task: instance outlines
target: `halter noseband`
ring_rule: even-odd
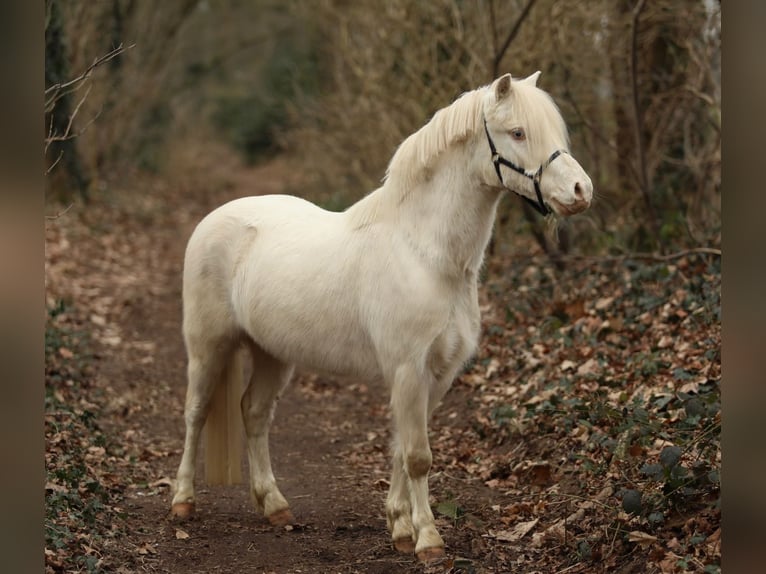
[[[551,209],[547,206],[543,200],[540,187],[540,182],[543,170],[559,156],[563,153],[569,153],[562,149],[554,151],[548,159],[533,173],[527,171],[499,154],[489,132],[485,117],[484,122],[485,131],[492,155],[492,161],[501,184],[518,195],[544,216],[551,214]],[[536,194],[537,202],[530,199],[517,191],[507,187],[504,182],[501,172],[500,166],[501,164],[532,180]]]

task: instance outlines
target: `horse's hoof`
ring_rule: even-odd
[[[420,562],[424,564],[431,564],[443,560],[445,557],[445,552],[443,547],[433,547],[429,548],[426,548],[418,552],[417,553],[417,557]]]
[[[195,510],[195,504],[187,502],[182,502],[173,504],[171,510],[171,517],[180,519],[181,520],[187,520],[194,514]]]
[[[295,522],[295,518],[289,508],[275,512],[268,516],[268,519],[271,525],[281,527],[289,525]]]
[[[394,548],[401,553],[413,555],[415,548],[415,544],[411,537],[402,537],[393,541]]]

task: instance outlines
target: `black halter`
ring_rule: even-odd
[[[544,216],[551,214],[551,209],[547,206],[543,200],[540,187],[540,180],[544,169],[554,160],[563,153],[569,153],[562,149],[554,151],[548,159],[534,173],[530,172],[499,155],[488,129],[486,120],[485,118],[484,123],[485,130],[492,155],[492,161],[501,184],[515,193],[530,204],[535,209]],[[537,203],[517,191],[507,187],[504,182],[501,172],[501,164],[532,180],[537,198]]]

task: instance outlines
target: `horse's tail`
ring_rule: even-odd
[[[241,459],[243,430],[240,406],[243,387],[243,367],[242,348],[233,352],[220,380],[216,386],[210,404],[205,427],[205,473],[207,483],[212,485],[221,484],[237,484],[242,482]]]

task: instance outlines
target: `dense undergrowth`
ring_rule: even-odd
[[[46,374],[45,401],[46,473],[46,563],[50,569],[98,572],[100,564],[99,551],[105,538],[115,534],[106,524],[111,517],[109,509],[114,497],[101,465],[106,451],[107,441],[97,422],[99,408],[94,400],[91,382],[93,357],[89,350],[87,332],[78,326],[64,304],[59,301],[48,310],[45,338]]]
[[[475,416],[471,430],[447,436],[444,452],[459,454],[448,462],[484,479],[485,484],[519,500],[498,512],[508,528],[491,533],[500,544],[529,539],[527,554],[543,572],[570,566],[578,571],[612,572],[639,558],[645,563],[645,572],[720,572],[721,369],[720,360],[720,257],[690,252],[668,260],[602,259],[571,259],[563,272],[541,259],[491,262],[486,288],[485,331],[478,357],[457,384],[468,387]]]
[[[45,431],[46,447],[45,462],[46,474],[45,497],[45,548],[46,572],[112,572],[120,566],[108,555],[125,533],[125,512],[122,505],[127,487],[141,471],[143,463],[134,448],[125,445],[102,426],[107,416],[104,410],[106,389],[95,382],[98,358],[85,313],[58,300],[49,305],[45,333]]]

